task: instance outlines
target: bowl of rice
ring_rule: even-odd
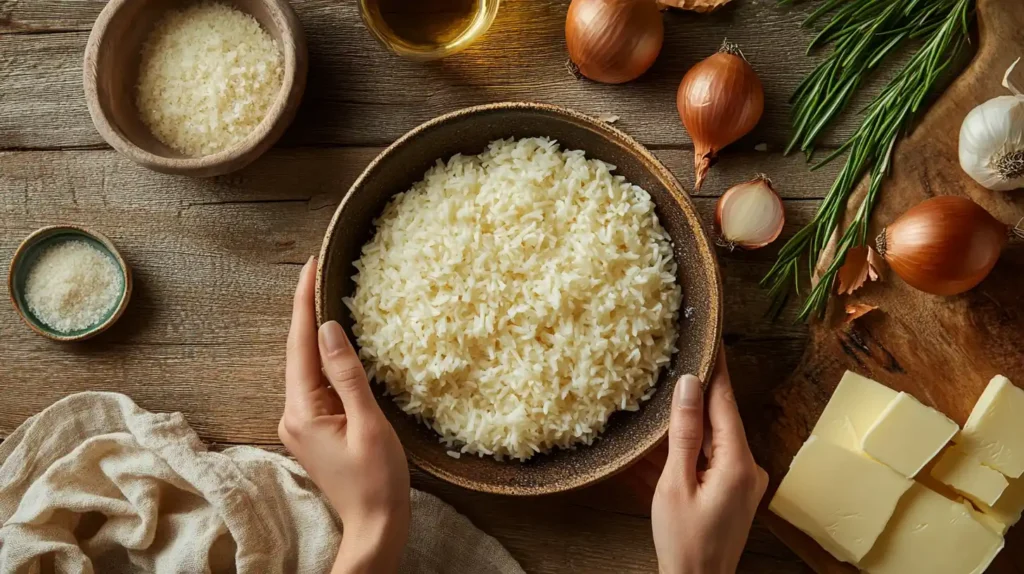
[[[287,0],[109,0],[95,22],[85,49],[83,80],[87,104],[96,129],[111,146],[139,164],[159,172],[204,177],[220,175],[243,168],[271,147],[282,135],[294,118],[305,88],[308,64],[306,43],[302,27]]]
[[[510,495],[539,495],[581,488],[623,470],[656,446],[668,431],[672,391],[679,377],[690,372],[707,381],[714,364],[722,328],[721,279],[712,246],[690,199],[670,172],[636,141],[612,126],[566,108],[534,103],[500,103],[464,109],[430,120],[399,139],[374,159],[345,195],[327,231],[320,254],[317,284],[317,318],[341,322],[358,349],[382,408],[399,435],[410,459],[426,472],[467,489]]]

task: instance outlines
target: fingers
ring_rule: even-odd
[[[319,346],[325,374],[340,398],[349,417],[354,420],[369,413],[380,412],[371,391],[366,374],[355,350],[341,326],[335,321],[329,321],[322,325],[319,331]]]
[[[678,481],[688,490],[695,490],[698,485],[697,465],[702,448],[704,420],[703,394],[701,381],[693,375],[685,375],[678,381],[673,397],[669,436],[668,454],[663,474],[670,473],[671,478]]]
[[[714,458],[722,457],[736,461],[749,462],[752,458],[744,428],[733,391],[726,361],[724,349],[719,354],[715,371],[709,388],[708,415],[712,434]]]
[[[291,325],[287,344],[286,367],[286,411],[301,413],[308,411],[309,395],[321,386],[320,358],[316,340],[315,297],[315,259],[311,257],[302,269],[294,297]]]

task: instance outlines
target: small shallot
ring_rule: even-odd
[[[753,180],[736,185],[726,191],[717,203],[715,221],[721,244],[732,249],[737,247],[747,250],[759,249],[775,241],[781,233],[785,222],[783,202],[772,186],[771,181],[761,173]]]
[[[677,92],[677,107],[681,120],[693,141],[695,149],[695,191],[699,191],[711,166],[715,163],[720,150],[750,132],[760,120],[764,107],[764,93],[761,81],[740,50],[733,44],[724,42],[719,52],[694,65],[683,77]]]
[[[664,26],[662,16],[655,0],[572,0],[568,10],[565,29],[566,42],[570,58],[583,76],[598,82],[616,84],[631,81],[643,74],[653,64],[661,50],[664,38]]]
[[[1010,235],[1010,229],[969,198],[955,196],[942,196],[929,199],[913,207],[885,229],[877,240],[879,252],[895,273],[911,286],[927,293],[948,296],[963,293],[975,287],[985,279],[994,267]]]

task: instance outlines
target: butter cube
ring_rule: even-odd
[[[933,478],[950,487],[960,494],[977,503],[992,506],[996,504],[1009,484],[1006,477],[997,471],[983,465],[981,461],[965,452],[960,446],[954,446],[943,453],[930,473]]]
[[[967,452],[981,460],[985,464],[1012,478],[1017,478],[1024,474],[1024,390],[1013,385],[1006,377],[996,376],[991,381],[977,402],[958,440]]]
[[[938,411],[922,404],[909,394],[901,392],[889,404],[863,437],[861,446],[864,452],[911,479],[944,448],[960,428],[954,422]]]
[[[770,510],[808,534],[839,560],[857,564],[871,548],[891,517],[901,496],[911,487],[912,481],[889,468],[865,456],[812,435],[798,452],[769,506]]]
[[[1010,527],[1005,524],[991,514],[976,510],[972,504],[965,501],[965,503],[971,512],[973,517],[981,523],[1000,536],[1004,536]]]
[[[979,502],[978,506],[986,516],[992,519],[998,526],[995,531],[1002,534],[1020,521],[1024,512],[1024,477],[1009,480],[1009,485],[994,505],[986,505]]]
[[[1003,538],[979,522],[964,504],[951,501],[919,484],[914,484],[900,502],[887,527],[860,565],[862,569],[870,574],[980,574],[988,567],[1004,545]]]
[[[897,396],[897,392],[881,384],[852,372],[847,371],[837,387],[814,429],[811,433],[824,440],[854,451],[860,450],[863,436],[892,400]]]

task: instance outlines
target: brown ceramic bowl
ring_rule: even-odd
[[[281,47],[285,65],[282,89],[265,118],[249,136],[231,148],[204,157],[188,157],[158,141],[140,119],[135,102],[141,47],[156,23],[169,8],[181,8],[180,0],[110,0],[94,24],[85,51],[83,77],[86,99],[93,122],[100,134],[111,146],[137,163],[159,172],[204,177],[225,174],[242,168],[257,158],[276,142],[293,120],[305,89],[308,59],[305,37],[301,25],[287,0],[226,0],[241,11],[253,16]]]
[[[442,479],[473,490],[510,495],[537,495],[570,490],[591,484],[624,469],[656,446],[665,436],[669,422],[672,390],[681,374],[692,373],[707,381],[716,358],[722,327],[722,303],[720,275],[712,246],[691,200],[671,173],[637,142],[615,128],[574,111],[548,105],[525,103],[502,103],[464,109],[436,118],[410,131],[381,153],[366,169],[343,198],[326,233],[320,254],[316,289],[318,322],[337,320],[351,333],[352,319],[341,299],[353,292],[354,261],[374,231],[372,222],[395,193],[407,190],[439,158],[446,159],[457,153],[478,154],[495,138],[547,136],[558,140],[564,148],[583,149],[587,156],[617,165],[617,172],[648,191],[654,199],[658,217],[672,237],[687,313],[680,313],[678,352],[661,376],[656,394],[635,413],[615,413],[601,437],[592,445],[537,455],[525,463],[464,455],[459,459],[449,458],[436,433],[400,410],[389,397],[378,392],[378,401],[397,432],[411,460],[422,469]]]

